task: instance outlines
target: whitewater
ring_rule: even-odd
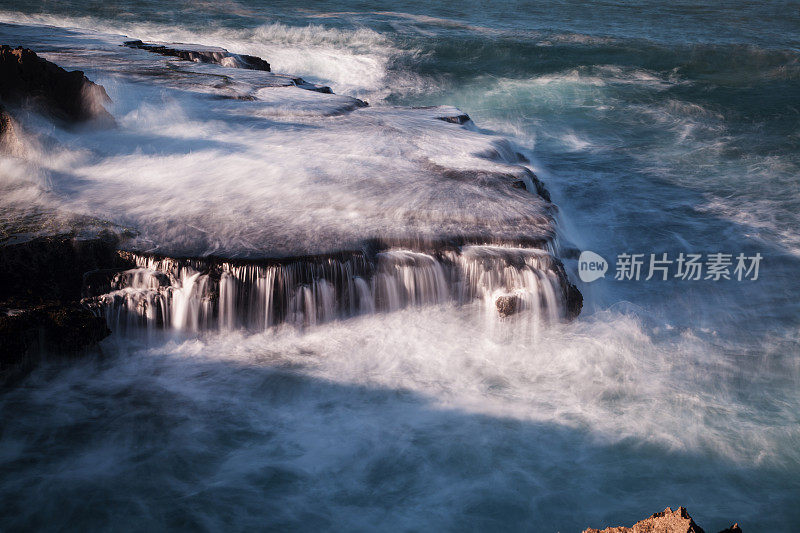
[[[50,48],[49,60],[82,71],[108,91],[117,130],[62,130],[31,114],[22,151],[0,159],[3,240],[14,233],[21,214],[41,232],[104,227],[134,236],[127,245],[137,264],[100,302],[114,333],[88,358],[44,361],[20,382],[0,392],[0,529],[44,529],[56,519],[68,529],[471,530],[572,531],[633,522],[667,506],[687,506],[698,523],[715,532],[736,519],[745,531],[792,531],[800,518],[800,307],[798,218],[800,162],[800,18],[792,2],[728,6],[650,1],[633,8],[614,3],[463,5],[333,2],[310,6],[245,1],[201,4],[26,2],[0,6],[1,34]],[[223,90],[189,76],[162,82],[116,58],[161,65],[165,58],[119,46],[126,39],[207,44],[267,59],[273,70],[268,87],[239,72]],[[760,253],[765,257],[758,281],[614,280],[613,263],[618,253]],[[577,253],[591,249],[612,263],[607,278],[584,284],[577,274]],[[287,261],[301,250],[322,256],[346,250],[356,254],[334,257],[324,274]],[[494,301],[514,286],[524,312],[499,318]],[[582,314],[568,320],[564,275],[584,294]],[[198,277],[197,258],[218,258],[218,276]],[[364,234],[386,241],[374,255],[359,255]],[[217,76],[218,66],[184,62],[195,75]],[[334,90],[330,95],[292,85],[295,77]],[[476,247],[460,245],[489,228],[493,237]],[[201,282],[221,295],[211,312]],[[103,53],[57,52],[63,44]],[[473,119],[463,125],[442,120],[464,113]],[[332,279],[347,280],[346,291],[332,290]],[[441,234],[459,245],[438,249]],[[452,177],[431,181],[430,171]]]

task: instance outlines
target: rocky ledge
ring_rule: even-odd
[[[75,353],[95,344],[110,333],[104,320],[80,303],[86,277],[99,270],[123,270],[131,267],[116,254],[117,239],[111,233],[88,239],[80,238],[74,235],[63,235],[40,237],[0,246],[0,302],[0,372],[24,367],[39,353]]]
[[[256,56],[241,54],[233,54],[222,48],[188,44],[170,43],[146,43],[140,40],[133,40],[124,42],[124,46],[146,50],[155,53],[190,61],[206,63],[213,63],[229,67],[259,70],[268,72],[271,70],[268,62]]]
[[[591,528],[584,529],[583,533],[705,533],[703,529],[695,523],[684,507],[680,507],[674,511],[668,507],[662,512],[656,513],[647,518],[636,523],[629,527],[620,526],[608,527],[602,530]],[[719,532],[720,533],[741,533],[742,531],[735,522],[733,525]]]
[[[306,325],[341,317],[393,310],[415,305],[482,302],[506,321],[528,310],[549,322],[576,317],[583,301],[556,254],[554,206],[547,190],[508,141],[476,133],[467,115],[452,107],[368,109],[362,101],[337,95],[289,76],[271,73],[265,61],[208,47],[119,40],[96,53],[113,64],[113,73],[138,85],[157,82],[188,101],[207,97],[216,104],[202,113],[260,136],[297,168],[286,176],[286,166],[256,159],[267,171],[239,176],[225,194],[208,194],[197,219],[169,196],[197,197],[196,184],[182,192],[182,174],[144,197],[129,175],[116,185],[108,177],[88,170],[76,191],[102,201],[97,207],[73,204],[61,214],[90,219],[91,229],[70,223],[54,231],[35,227],[0,234],[0,274],[0,338],[3,342],[2,365],[13,366],[39,350],[54,352],[82,350],[114,330],[140,326],[192,330],[237,328],[260,329],[284,322]],[[110,101],[103,87],[88,80],[81,71],[68,72],[25,48],[2,47],[0,101],[12,114],[0,110],[0,150],[33,168],[40,160],[12,148],[35,136],[35,124],[19,109],[31,105],[63,124],[103,118],[113,120],[102,104]],[[179,208],[174,212],[158,208],[120,233],[101,232],[96,226],[114,228],[104,202],[111,202],[115,211],[145,206],[153,194]],[[349,154],[361,138],[370,140],[366,153],[351,152],[371,164],[347,166],[348,158],[338,155],[305,168],[312,150]],[[51,52],[86,69],[85,49]],[[50,216],[50,204],[25,210],[19,220]],[[231,93],[247,96],[239,102],[211,100]],[[70,141],[78,145],[91,134],[72,131]],[[125,127],[108,132],[125,143]],[[296,144],[284,141],[301,130],[303,135]],[[226,150],[242,150],[232,137]],[[234,204],[236,224],[229,219]]]
[[[215,65],[228,68],[234,68],[266,72],[271,72],[270,64],[265,60],[256,56],[232,53],[223,48],[184,43],[146,42],[139,40],[131,40],[123,43],[126,47],[138,49],[185,61]],[[293,85],[303,89],[328,94],[333,94],[332,88],[308,82],[299,77],[286,77]],[[366,102],[354,99],[358,106],[367,106]]]

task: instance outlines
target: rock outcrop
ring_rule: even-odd
[[[0,318],[0,372],[16,367],[25,362],[26,358],[43,352],[68,354],[77,352],[100,341],[109,334],[105,321],[80,304],[55,302],[31,307],[21,310],[8,310]]]
[[[601,530],[592,528],[588,528],[582,533],[704,533],[703,529],[695,523],[684,507],[680,507],[674,511],[668,507],[662,512],[656,513],[647,518],[636,523],[629,527],[620,526],[610,527]],[[742,533],[737,523],[719,532],[720,533]]]
[[[182,209],[191,203],[169,199],[200,196],[196,186],[181,190],[181,179],[164,181],[162,191],[141,196],[130,178],[113,186],[84,168],[78,196],[86,192],[93,206],[79,205],[76,216],[92,219],[127,206],[153,206],[153,212],[129,224],[133,228],[124,243],[60,235],[0,246],[0,317],[7,317],[6,328],[25,340],[44,335],[55,348],[73,346],[50,318],[56,306],[74,311],[72,320],[58,322],[95,330],[75,304],[105,316],[114,332],[142,325],[187,330],[244,328],[258,330],[283,323],[310,325],[338,318],[424,305],[480,303],[504,316],[529,311],[549,323],[577,317],[583,303],[579,290],[571,284],[554,244],[556,207],[542,184],[510,143],[475,132],[467,115],[452,106],[352,110],[367,106],[360,100],[328,96],[330,90],[287,75],[271,73],[266,61],[207,46],[131,41],[114,40],[100,55],[117,77],[143,83],[153,80],[172,91],[242,100],[241,104],[213,106],[211,117],[256,134],[267,144],[287,145],[286,158],[300,162],[296,176],[281,176],[279,186],[269,186],[258,172],[226,177],[237,191],[235,224],[230,217],[231,201],[213,193],[196,212]],[[12,81],[4,80],[3,100],[27,102],[35,99],[64,118],[84,119],[92,113],[60,102],[46,76],[66,75],[85,91],[105,91],[78,72],[70,74],[26,49],[4,48],[9,64],[18,69]],[[346,151],[366,138],[376,153],[368,154],[376,166],[339,168],[345,157],[336,156],[332,163],[308,161],[315,145]],[[84,49],[58,51],[70,64],[89,69]],[[101,221],[87,230],[70,222],[49,233],[77,232],[94,235],[108,223]],[[287,142],[281,128],[309,128],[301,143]],[[448,143],[468,145],[456,166],[449,159]],[[39,344],[20,341],[13,350],[22,358]],[[318,127],[315,116],[348,115]],[[7,237],[44,232],[24,228],[6,232]],[[285,173],[279,164],[252,163],[256,167]],[[17,132],[26,139],[37,133],[26,123]],[[494,300],[498,294],[515,296],[498,306]],[[87,343],[95,342],[103,332],[87,333]],[[226,146],[239,151],[236,134]],[[96,152],[101,159],[107,151],[103,145]],[[8,132],[13,120],[0,123]],[[38,49],[41,43],[24,43]],[[109,201],[113,209],[100,208]]]
[[[116,252],[116,239],[111,235],[104,235],[91,239],[78,239],[70,234],[31,239],[27,241],[0,246],[0,312],[0,372],[24,366],[27,361],[41,353],[73,353],[95,344],[109,334],[105,321],[80,304],[85,275],[99,269],[117,271],[131,267]]]
[[[233,54],[222,48],[179,43],[146,43],[140,40],[133,40],[123,43],[128,47],[141,49],[167,56],[174,57],[185,60],[206,63],[213,63],[228,67],[241,68],[253,70],[270,71],[270,66],[268,62],[259,57],[243,54]]]
[[[228,68],[234,68],[267,72],[271,72],[270,64],[265,60],[259,57],[245,54],[234,54],[223,48],[184,43],[150,42],[138,40],[130,40],[123,44],[128,47],[143,50],[168,57],[176,58],[181,60],[216,65]],[[299,77],[291,77],[283,75],[276,75],[280,80],[280,76],[290,81],[294,86],[304,89],[325,94],[334,94],[329,86],[320,85],[308,82]],[[369,105],[360,100],[354,99],[358,108]],[[250,99],[254,97],[249,95],[238,98]]]
[[[16,126],[13,118],[0,103],[0,153],[11,153],[15,152],[17,142],[16,135]]]
[[[20,47],[14,48],[3,44],[0,48],[0,100],[7,104],[35,105],[41,110],[63,120],[75,122],[93,120],[113,124],[113,118],[104,107],[110,100],[104,88],[90,81],[82,71],[68,71],[40,57],[32,50]]]

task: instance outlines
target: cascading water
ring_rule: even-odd
[[[19,234],[114,232],[132,254],[104,264],[86,278],[87,295],[113,330],[96,355],[45,362],[18,386],[0,393],[0,530],[68,529],[566,531],[633,523],[651,513],[684,505],[707,531],[719,531],[737,520],[745,531],[796,531],[800,496],[800,283],[798,102],[800,20],[792,2],[595,2],[461,3],[330,0],[322,3],[234,1],[174,4],[125,0],[44,2],[23,0],[0,9],[0,43],[28,47],[63,68],[80,70],[108,90],[116,129],[61,128],[48,119],[7,107],[17,121],[0,161],[0,248]],[[762,253],[764,260],[759,281],[655,279],[614,279],[618,254]],[[194,43],[267,59],[274,72],[188,61],[122,45],[130,39]],[[588,302],[578,320],[564,270],[572,271],[580,251],[592,251],[609,262],[609,273],[590,283],[571,275]],[[296,77],[331,88],[335,95],[312,91]]]
[[[402,249],[393,249],[378,253],[371,259],[357,253],[349,257],[296,261],[285,264],[237,264],[230,262],[211,263],[201,260],[180,260],[125,254],[138,267],[117,274],[112,281],[113,292],[93,298],[96,308],[103,314],[114,331],[131,332],[143,328],[149,331],[160,328],[189,331],[244,329],[262,330],[281,323],[309,326],[339,318],[400,310],[407,307],[452,303],[465,304],[476,302],[490,313],[496,314],[495,304],[500,297],[513,299],[515,312],[527,313],[536,320],[554,323],[565,316],[567,295],[563,279],[558,274],[558,264],[549,252],[537,249],[476,245],[439,253],[425,253]]]

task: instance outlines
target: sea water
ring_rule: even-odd
[[[101,343],[102,356],[45,364],[0,397],[0,489],[3,527],[232,529],[459,530],[577,531],[589,526],[626,525],[668,506],[686,505],[697,522],[711,532],[737,520],[745,531],[792,531],[800,519],[800,367],[799,334],[800,202],[800,14],[796,2],[554,2],[317,2],[105,2],[7,3],[0,14],[3,22],[78,28],[145,39],[201,43],[266,58],[274,69],[330,86],[338,94],[364,99],[379,113],[393,106],[454,105],[470,115],[483,134],[505,138],[527,157],[557,203],[560,238],[578,250],[591,250],[610,262],[605,279],[579,283],[574,259],[566,263],[585,298],[583,314],[574,322],[533,325],[523,320],[500,320],[470,306],[444,302],[298,327],[286,324],[257,334],[240,329],[134,338],[115,334]],[[665,254],[674,259],[681,253],[763,255],[758,280],[613,279],[619,254]],[[168,152],[196,123],[180,101],[155,108],[130,104],[122,121],[161,121],[165,141],[128,158],[171,157],[188,172],[214,168],[215,146],[176,158]],[[114,185],[125,157],[97,162],[80,151],[51,155],[67,168],[80,167]]]

